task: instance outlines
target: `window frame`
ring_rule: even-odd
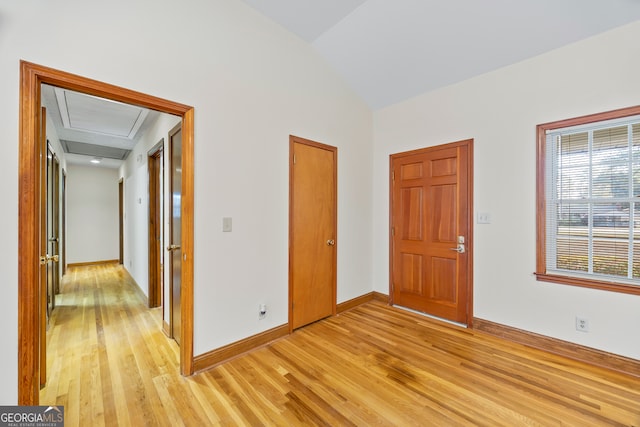
[[[546,193],[545,189],[546,153],[546,142],[547,132],[563,128],[589,124],[610,120],[619,119],[636,115],[640,115],[640,105],[630,107],[541,124],[536,127],[537,136],[536,165],[536,206],[537,210],[536,219],[537,223],[536,246],[536,269],[535,276],[538,281],[542,281],[609,291],[629,294],[640,295],[640,285],[634,285],[606,280],[590,279],[568,275],[549,274],[546,270]]]

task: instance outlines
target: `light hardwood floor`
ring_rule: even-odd
[[[185,379],[178,374],[178,346],[161,332],[161,311],[146,309],[123,268],[111,265],[72,268],[65,277],[48,336],[48,384],[41,392],[41,405],[65,405],[66,426],[227,425],[430,426],[501,426],[542,425],[606,426],[613,425],[640,426],[640,379],[587,365],[477,332],[454,327],[375,302],[370,303],[296,331],[292,335],[204,372]]]

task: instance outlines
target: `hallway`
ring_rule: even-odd
[[[70,267],[62,282],[60,294],[56,296],[56,305],[47,337],[48,359],[48,384],[40,391],[41,405],[65,405],[66,425],[143,425],[154,419],[162,410],[161,397],[177,392],[180,387],[187,387],[187,382],[179,375],[178,346],[161,331],[161,309],[147,309],[136,286],[122,266],[114,264],[93,265],[95,266]]]

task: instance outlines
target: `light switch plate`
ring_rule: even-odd
[[[491,214],[487,212],[479,212],[477,215],[477,223],[480,224],[490,224],[491,222]]]
[[[222,224],[222,231],[225,232],[231,232],[232,230],[232,218],[230,217],[223,217]]]

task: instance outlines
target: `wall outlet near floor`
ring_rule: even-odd
[[[589,332],[589,320],[583,317],[576,316],[576,330],[582,332]]]
[[[259,307],[259,319],[261,320],[265,318],[267,313],[267,308],[265,304],[260,304]]]

